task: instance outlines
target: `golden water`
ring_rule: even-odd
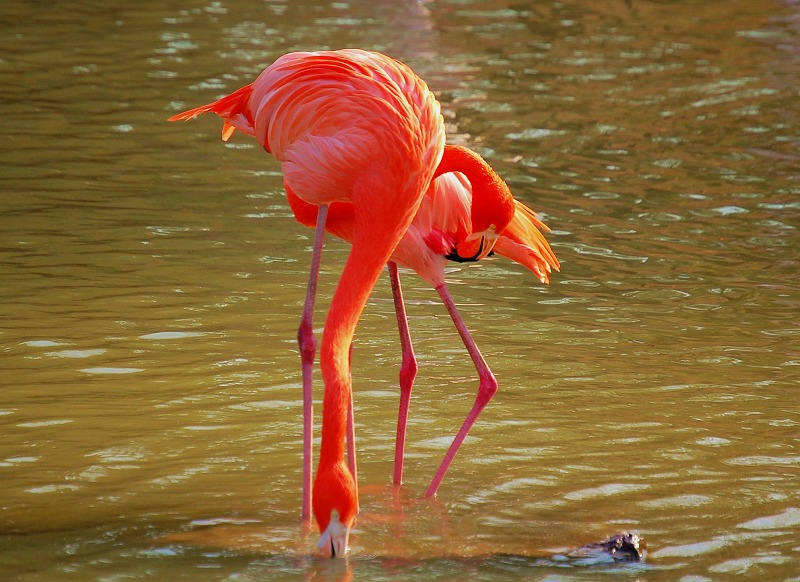
[[[0,323],[0,570],[5,580],[250,579],[591,579],[605,575],[671,580],[791,579],[800,573],[800,419],[797,402],[800,355],[800,189],[797,81],[800,70],[800,14],[795,3],[763,0],[695,2],[392,2],[275,2],[39,3],[11,1],[0,6]],[[216,118],[167,125],[167,116],[238,88],[285,51],[356,46],[384,51],[411,64],[430,83],[445,107],[449,139],[481,150],[521,198],[543,214],[564,270],[545,289],[524,269],[499,259],[451,268],[450,287],[501,386],[432,502],[420,498],[475,394],[475,373],[436,294],[412,274],[404,274],[412,332],[420,365],[410,420],[406,483],[398,493],[390,487],[399,350],[387,281],[381,281],[365,313],[353,355],[362,509],[346,565],[308,558],[315,534],[303,539],[299,524],[301,386],[295,339],[309,262],[310,233],[290,219],[277,164],[243,136],[223,145]],[[623,530],[637,530],[651,551],[643,568],[575,564],[552,556]],[[325,251],[319,312],[325,308],[348,249],[331,239]]]

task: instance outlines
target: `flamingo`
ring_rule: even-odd
[[[404,64],[379,53],[353,49],[288,54],[279,58],[252,83],[219,100],[170,117],[170,121],[187,120],[211,111],[223,118],[223,139],[227,139],[237,130],[255,137],[260,145],[281,163],[285,186],[305,202],[318,208],[308,287],[298,337],[303,365],[304,417],[304,449],[303,516],[310,504],[321,534],[318,547],[333,557],[345,555],[350,530],[358,513],[358,492],[354,475],[345,460],[345,443],[351,397],[349,350],[362,310],[383,268],[415,216],[443,153],[445,132],[439,104],[424,82]],[[327,314],[320,349],[320,367],[324,385],[322,432],[319,460],[313,486],[309,491],[306,474],[311,462],[311,374],[316,343],[310,327],[329,205],[339,202],[351,203],[354,217],[351,248]],[[484,242],[478,255],[486,256],[511,219],[510,202],[471,217],[471,232]]]
[[[411,394],[418,367],[410,336],[397,264],[412,269],[436,290],[443,302],[478,372],[479,382],[475,402],[456,435],[425,493],[426,498],[435,495],[457,452],[480,414],[498,389],[496,380],[470,333],[452,298],[445,281],[445,267],[448,260],[462,262],[479,260],[488,254],[481,248],[486,246],[484,234],[471,232],[471,214],[485,212],[480,204],[499,203],[511,196],[506,184],[480,156],[465,147],[446,145],[442,161],[413,221],[391,256],[388,265],[401,343],[402,359],[400,374],[400,393],[394,463],[393,482],[398,485],[402,483],[407,421]],[[513,204],[513,217],[504,231],[497,233],[494,249],[498,254],[522,264],[532,271],[542,283],[548,283],[551,270],[560,268],[558,260],[541,232],[550,230],[529,207],[511,197]],[[353,240],[355,214],[351,204],[335,203],[330,206],[326,223],[326,231],[348,242]],[[298,222],[308,226],[316,225],[317,208],[303,201],[287,186],[287,199]],[[350,432],[348,442],[353,442]]]

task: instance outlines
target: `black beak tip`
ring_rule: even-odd
[[[454,247],[450,253],[444,256],[445,258],[452,261],[461,263],[468,262],[476,262],[483,251],[485,244],[485,237],[481,237],[480,245],[478,250],[473,256],[469,257],[463,257],[459,255],[456,247]]]

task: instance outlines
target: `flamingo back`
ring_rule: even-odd
[[[405,65],[382,54],[353,49],[308,53],[291,53],[278,59],[254,81],[249,103],[255,137],[263,147],[281,161],[286,183],[305,201],[316,205],[350,200],[355,180],[377,169],[387,178],[392,178],[398,191],[420,189],[425,187],[441,157],[444,144],[444,127],[438,102],[422,80]]]

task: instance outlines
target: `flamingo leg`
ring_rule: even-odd
[[[407,423],[412,389],[418,370],[418,364],[413,350],[397,265],[390,261],[388,267],[402,351],[402,360],[399,379],[400,389],[400,398],[397,427],[393,479],[394,485],[400,485],[402,480]]]
[[[465,438],[482,411],[497,391],[498,385],[494,376],[480,352],[444,283],[436,288],[455,325],[474,364],[479,375],[480,382],[475,401],[438,469],[425,495],[427,498],[435,495],[448,469]]]
[[[313,332],[313,317],[325,230],[328,209],[328,205],[321,205],[318,211],[309,277],[304,307],[300,326],[297,334],[302,366],[303,394],[303,475],[301,519],[305,521],[311,520],[312,467],[313,461],[312,450],[313,428],[313,367],[316,351],[316,342]]]

